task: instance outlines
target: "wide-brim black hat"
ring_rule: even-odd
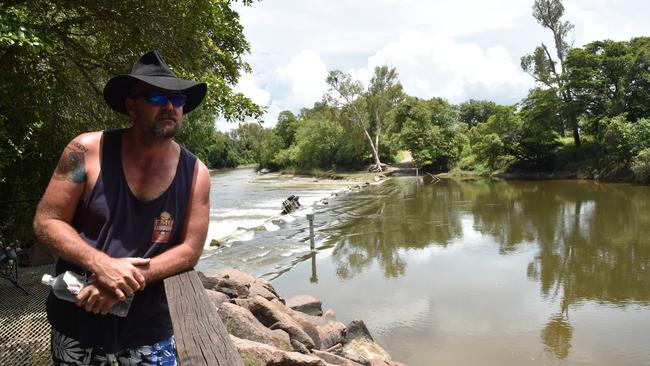
[[[169,69],[157,51],[150,51],[142,56],[132,68],[131,74],[124,74],[115,76],[108,81],[103,91],[104,98],[108,105],[114,110],[124,114],[128,114],[125,105],[125,101],[131,94],[134,86],[139,82],[143,82],[157,88],[165,91],[181,93],[187,96],[186,104],[183,107],[183,114],[187,114],[201,104],[207,92],[207,85],[203,83],[177,78],[175,74]]]

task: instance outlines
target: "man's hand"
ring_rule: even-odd
[[[105,315],[110,310],[112,306],[120,300],[113,292],[96,283],[90,283],[84,287],[80,293],[76,297],[75,305],[79,306],[83,306],[85,310],[92,313]]]
[[[124,300],[126,296],[132,295],[136,291],[144,289],[145,285],[145,278],[138,267],[143,267],[149,264],[150,259],[146,258],[112,258],[102,254],[95,257],[94,260],[93,272],[95,280],[101,285],[111,292],[120,300]]]

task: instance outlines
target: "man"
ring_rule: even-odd
[[[109,107],[132,118],[132,126],[128,129],[85,133],[73,139],[64,150],[37,210],[34,222],[35,235],[59,257],[56,267],[57,274],[70,270],[86,276],[93,282],[82,290],[74,303],[61,300],[50,294],[47,303],[48,319],[52,326],[52,356],[55,364],[93,365],[100,364],[175,364],[172,329],[164,290],[163,279],[193,267],[197,262],[205,241],[209,219],[210,176],[205,165],[172,139],[181,129],[183,115],[197,107],[204,99],[207,89],[206,84],[177,78],[170,70],[157,52],[153,51],[142,56],[128,75],[119,75],[109,80],[104,89],[104,97]],[[107,313],[112,305],[134,294],[128,316],[121,318]]]

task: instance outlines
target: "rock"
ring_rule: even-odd
[[[267,344],[272,345],[281,350],[292,350],[290,339],[288,334],[281,330],[271,330],[267,328],[256,319],[252,313],[246,309],[231,303],[224,303],[218,308],[218,313],[227,329],[229,333],[237,337]]]
[[[280,350],[269,345],[240,338],[231,336],[233,342],[246,364],[263,365],[309,366],[329,366],[331,365],[316,356],[303,354],[296,352],[291,352]]]
[[[216,283],[210,288],[212,289],[226,294],[231,297],[244,298],[249,296],[249,287],[238,282],[230,279],[216,278]]]
[[[253,276],[244,272],[234,269],[226,269],[218,273],[216,277],[218,279],[229,279],[242,286],[250,285],[252,283],[258,280]]]
[[[330,320],[336,320],[334,313],[332,309],[328,309],[323,313],[322,318],[324,318]]]
[[[327,349],[326,352],[332,353],[339,352],[341,349],[342,351],[343,345],[340,343],[337,344]]]
[[[366,337],[373,341],[373,339],[363,320],[354,320],[347,326],[346,343],[356,338],[361,337]]]
[[[253,297],[259,295],[267,299],[275,299],[279,297],[270,282],[263,280],[259,280],[252,276],[243,272],[233,269],[228,269],[221,272],[215,277],[208,277],[199,272],[199,275],[205,288],[217,291],[224,293],[233,298],[242,298]]]
[[[278,299],[278,295],[274,292],[275,290],[271,287],[264,284],[258,281],[250,285],[248,297],[253,297],[258,295],[263,297],[267,299],[267,300]]]
[[[354,339],[345,344],[342,351],[343,358],[355,359],[355,357],[361,358],[367,360],[379,360],[390,361],[391,359],[390,355],[380,346],[370,338],[365,336],[361,336]]]
[[[309,354],[310,352],[308,348],[306,346],[294,339],[295,340],[291,340],[291,346],[292,346],[294,351],[304,354]]]
[[[382,179],[378,176],[376,176],[373,178],[375,182],[377,182],[381,180]]]
[[[355,363],[363,365],[366,365],[370,362],[365,358],[349,352],[346,352],[342,347],[339,349],[337,349],[333,351],[329,351],[327,352],[333,353],[343,358],[351,361]]]
[[[314,341],[318,349],[323,350],[327,349],[339,343],[344,343],[346,336],[346,326],[332,318],[321,317],[313,316],[292,310],[289,315],[300,324],[303,329],[307,332]]]
[[[321,301],[315,297],[310,295],[297,295],[287,300],[286,305],[291,309],[311,315],[319,316],[323,314]]]
[[[207,276],[201,271],[196,271],[196,272],[204,287],[205,288],[211,287],[211,283],[213,282],[217,282],[212,278]]]
[[[373,360],[369,360],[369,366],[406,366],[406,364],[389,360],[381,360],[371,359]]]
[[[216,239],[212,239],[210,243],[210,246],[214,246],[219,247],[223,246],[225,243],[225,241],[224,240]]]
[[[316,347],[314,340],[310,336],[297,321],[292,318],[287,312],[292,310],[287,308],[278,300],[270,301],[260,296],[255,296],[254,298],[246,299],[237,299],[235,303],[246,308],[264,325],[276,329],[281,329],[287,332],[292,340],[296,340],[304,345],[309,349]]]
[[[321,346],[323,349],[327,349],[339,343],[343,342],[346,336],[346,327],[342,323],[338,322],[331,322],[326,325],[317,327],[319,334]]]
[[[230,298],[229,296],[221,292],[216,291],[208,289],[205,289],[207,295],[211,302],[218,308],[220,307],[222,303],[227,302],[229,302]]]
[[[350,366],[362,366],[362,364],[347,359],[329,352],[317,350],[312,350],[312,354],[320,358],[326,362],[333,365]]]
[[[354,359],[355,356],[366,360],[375,360],[390,361],[391,359],[390,355],[380,346],[374,341],[364,322],[361,320],[353,320],[348,326],[343,349],[340,354],[347,358]]]

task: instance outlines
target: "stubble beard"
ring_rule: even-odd
[[[157,118],[151,129],[153,135],[159,138],[170,139],[177,135],[180,131],[181,127],[181,121],[173,116],[167,114],[163,114]],[[173,123],[170,127],[167,121],[162,120],[166,118],[171,118],[175,121]]]

